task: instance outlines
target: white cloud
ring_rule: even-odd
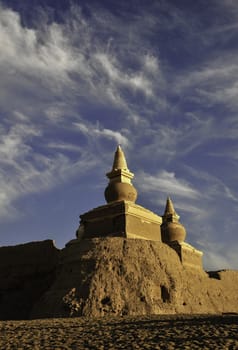
[[[232,147],[228,147],[224,146],[223,149],[220,149],[211,151],[210,150],[208,154],[212,157],[220,157],[225,159],[234,160],[236,161],[238,158],[238,150],[236,146],[236,145]]]
[[[200,184],[200,187],[203,193],[203,197],[206,201],[210,201],[212,200],[213,202],[217,200],[217,198],[222,198],[230,200],[234,201],[232,202],[237,202],[238,198],[230,187],[226,184],[217,176],[212,175],[212,174],[202,170],[196,169],[186,165],[184,168],[187,173],[188,174],[193,177],[195,181],[199,180]]]
[[[7,167],[1,169],[0,180],[0,186],[1,190],[0,195],[0,214],[1,220],[15,218],[23,213],[19,211],[15,205],[16,200],[29,194],[42,192],[50,189],[67,180],[67,179],[76,175],[80,176],[96,166],[98,159],[92,155],[86,153],[82,153],[77,161],[73,162],[67,157],[62,155],[61,153],[52,157],[35,154],[32,149],[28,148],[29,149],[20,163],[13,159],[10,164],[11,168]],[[30,161],[26,159],[30,157]]]
[[[203,263],[206,269],[206,266],[209,266],[209,270],[215,270],[215,271],[223,269],[231,269],[232,264],[226,256],[224,256],[224,253],[218,253],[206,250],[202,252],[204,252],[203,259]]]
[[[74,123],[74,126],[80,130],[83,134],[91,138],[92,139],[95,137],[100,137],[116,141],[116,143],[121,145],[127,147],[130,145],[128,138],[118,131],[114,131],[110,129],[104,128],[100,128],[99,124],[97,126],[82,124],[84,123],[76,122],[78,123]]]
[[[201,220],[205,218],[208,214],[205,208],[201,208],[201,207],[198,202],[197,205],[192,204],[187,201],[183,200],[183,202],[180,198],[180,200],[176,200],[176,209],[184,211],[184,212],[192,214],[194,218],[198,218]]]
[[[68,143],[58,142],[51,142],[47,144],[47,147],[50,148],[58,150],[67,151],[71,151],[79,153],[83,152],[82,151],[80,146],[72,144]]]
[[[147,77],[143,71],[143,67],[136,73],[129,73],[122,67],[119,68],[119,62],[114,58],[116,57],[110,58],[106,53],[97,53],[94,58],[101,64],[102,68],[109,78],[108,83],[113,89],[114,91],[118,90],[118,95],[121,87],[122,88],[128,87],[134,91],[138,90],[143,92],[147,96],[153,96],[153,81]],[[156,60],[154,57],[154,62],[147,62],[147,66],[150,65],[150,69],[158,69],[156,66]],[[147,70],[149,68],[145,66]]]
[[[203,257],[203,261],[205,268],[210,270],[233,269],[238,263],[237,251],[238,247],[235,241],[233,245],[229,245],[224,242],[219,242],[215,241],[207,240],[206,239],[202,240],[202,236],[198,242],[197,242],[202,250],[204,254]]]
[[[0,217],[2,222],[5,220],[11,220],[17,218],[19,215],[19,213],[14,206],[13,203],[17,196],[17,194],[9,178],[9,176],[7,181],[3,174],[0,174],[0,187],[1,185],[0,194]]]
[[[210,106],[222,103],[231,108],[237,108],[238,86],[237,82],[238,66],[236,58],[237,53],[229,54],[222,52],[216,59],[212,58],[207,58],[206,62],[201,62],[201,65],[193,70],[187,72],[183,75],[178,75],[173,85],[174,91],[177,95],[178,93],[186,95],[186,99],[196,102],[202,106]]]
[[[43,141],[44,137],[43,130],[39,130],[38,126],[30,122],[28,117],[18,112],[14,112],[15,119],[6,126],[0,128],[0,216],[2,221],[5,219],[13,219],[22,215],[16,204],[17,200],[24,197],[29,194],[41,192],[50,189],[55,186],[74,176],[80,176],[96,165],[99,160],[92,154],[88,154],[87,151],[73,145],[59,142],[55,143],[51,142],[49,145],[54,152],[48,155],[49,148],[43,152],[37,152],[35,146],[37,139]],[[79,152],[77,160],[70,159],[70,157],[63,154],[65,150],[75,151]]]
[[[122,145],[127,146],[129,145],[129,140],[119,132],[118,131],[114,131],[109,129],[104,128],[101,130],[97,130],[96,128],[95,133],[98,134],[100,136],[108,138],[114,140],[112,139],[116,140],[117,143]]]
[[[233,193],[229,187],[224,185],[224,191],[227,198],[232,200],[238,202],[238,197]]]
[[[97,104],[99,101],[106,104],[110,101],[126,109],[126,105],[120,94],[120,86],[124,84],[130,85],[130,78],[123,70],[122,66],[116,71],[117,61],[111,64],[111,73],[109,57],[105,56],[103,61],[106,68],[106,75],[96,60],[96,55],[104,50],[103,43],[98,43],[93,48],[96,27],[92,27],[84,20],[80,11],[76,12],[71,23],[72,17],[65,16],[65,23],[58,24],[53,22],[37,28],[31,29],[23,26],[18,13],[0,6],[0,45],[5,49],[1,51],[0,64],[1,81],[0,86],[0,105],[5,115],[0,124],[1,141],[0,154],[0,161],[1,165],[0,176],[1,198],[0,213],[1,217],[18,214],[14,205],[16,200],[28,194],[48,189],[69,178],[77,172],[79,174],[94,166],[98,161],[97,156],[93,157],[90,148],[85,147],[84,151],[79,150],[79,159],[75,160],[65,151],[73,151],[78,152],[78,147],[57,137],[49,141],[47,133],[54,134],[65,131],[70,132],[70,126],[65,124],[67,120],[83,120],[75,116],[78,112],[77,100],[81,101],[81,96]],[[81,122],[76,126],[89,138],[95,138],[102,142],[106,140],[111,140],[126,147],[130,146],[127,129],[113,130],[108,127],[101,127]],[[55,133],[51,131],[53,121]],[[143,89],[143,85],[137,88]],[[80,46],[78,42],[80,37]]]
[[[158,58],[152,55],[148,55],[148,54],[143,57],[144,61],[144,66],[147,73],[152,74],[156,74],[157,76],[161,74],[160,68],[158,60]]]
[[[178,110],[175,118],[173,115],[166,118],[160,117],[160,116],[146,123],[137,123],[138,127],[135,134],[140,137],[141,140],[145,139],[149,141],[142,146],[140,155],[147,159],[152,154],[158,159],[164,163],[169,163],[173,161],[177,161],[185,156],[192,154],[198,148],[205,145],[213,140],[223,137],[228,133],[228,128],[221,122],[219,125],[214,117],[201,116],[200,113],[185,113],[182,116]]]
[[[157,174],[153,175],[144,172],[140,172],[137,175],[137,181],[141,189],[145,192],[154,192],[152,193],[161,192],[170,195],[180,196],[186,198],[195,199],[200,197],[199,192],[195,189],[185,180],[176,178],[175,173],[166,171],[167,170],[160,170]]]
[[[136,102],[132,104],[130,100],[130,94],[134,99],[138,92],[143,94],[146,99],[151,99],[158,103],[162,102],[161,96],[156,96],[156,91],[161,84],[161,69],[156,56],[152,54],[148,50],[140,55],[136,54],[136,48],[129,47],[126,40],[122,42],[122,51],[116,46],[110,45],[110,51],[107,47],[109,43],[102,40],[98,32],[106,30],[112,32],[112,36],[126,36],[127,27],[121,29],[120,25],[115,26],[115,18],[111,15],[107,14],[106,20],[102,20],[106,14],[99,11],[97,15],[93,11],[91,19],[85,19],[79,7],[73,5],[71,12],[65,14],[65,22],[59,24],[54,22],[41,24],[33,29],[22,26],[19,14],[9,9],[1,7],[0,16],[0,44],[4,47],[0,59],[0,72],[1,76],[0,95],[0,103],[8,110],[11,102],[11,107],[22,112],[29,113],[33,112],[27,101],[27,97],[30,93],[32,103],[42,111],[42,119],[46,116],[51,120],[58,120],[66,106],[73,105],[82,98],[94,105],[98,104],[111,105],[124,111],[124,115],[135,114],[137,107]],[[139,49],[140,43],[137,25],[133,30],[133,36],[138,37],[134,44]],[[128,60],[133,59],[135,67],[128,69],[125,51],[128,55]],[[59,98],[61,102],[57,101],[55,108],[51,104],[51,98]]]
[[[33,137],[40,136],[40,131],[34,126],[22,123],[18,123],[11,126],[8,132],[5,128],[1,130],[0,155],[0,162],[14,164],[18,159],[22,159],[29,151],[29,147],[26,141]]]
[[[11,10],[1,8],[0,15],[0,39],[1,47],[4,47],[0,59],[1,72],[4,73],[3,67],[13,80],[14,76],[25,75],[31,79],[34,77],[46,82],[53,89],[52,78],[57,86],[57,81],[70,83],[67,75],[70,71],[74,71],[78,69],[80,61],[80,56],[76,58],[71,46],[68,38],[63,31],[60,25],[53,23],[46,29],[44,35],[35,29],[24,28],[21,24],[19,15]],[[3,79],[7,79],[6,74]]]
[[[160,2],[152,7],[129,19],[130,15],[116,16],[98,5],[97,9],[89,5],[90,16],[85,17],[79,7],[75,4],[60,23],[51,22],[37,23],[31,29],[23,25],[18,13],[8,9],[0,7],[0,44],[2,48],[0,58],[0,118],[0,189],[0,216],[17,215],[15,202],[28,194],[47,190],[77,174],[94,168],[100,161],[98,154],[105,158],[114,151],[106,148],[113,142],[127,148],[140,169],[151,169],[147,173],[140,170],[136,176],[138,190],[149,194],[151,198],[170,195],[175,199],[176,209],[186,212],[195,223],[190,226],[194,231],[195,237],[199,236],[201,224],[207,229],[209,221],[216,221],[223,211],[223,201],[237,204],[236,189],[220,178],[219,165],[216,177],[202,175],[201,170],[205,163],[197,162],[195,172],[184,172],[178,177],[177,167],[183,168],[184,163],[194,160],[201,146],[207,151],[212,140],[237,140],[238,128],[236,109],[238,105],[236,47],[228,53],[217,43],[220,35],[216,29],[222,28],[213,24],[202,31],[197,14],[190,19],[176,7]],[[179,43],[170,35],[171,45],[163,42],[164,33],[181,33],[182,29],[183,40],[178,36]],[[229,159],[236,159],[238,153],[227,149],[225,153]],[[200,49],[201,57],[196,61],[193,40]],[[209,56],[208,47],[216,47],[216,58]],[[236,29],[233,21],[228,28],[222,27],[224,33]],[[157,172],[153,170],[158,163],[158,169],[175,169],[173,173],[163,170]],[[213,252],[210,261],[215,260],[219,252]],[[219,119],[223,109],[227,111],[224,118]],[[184,64],[179,65],[181,56],[185,58]],[[210,108],[217,105],[224,107],[214,110]],[[214,229],[210,235],[216,240]],[[228,42],[223,34],[222,43]],[[186,49],[190,53],[186,62]],[[192,65],[189,58],[193,58]]]

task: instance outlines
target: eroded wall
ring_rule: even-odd
[[[172,314],[179,313],[186,314],[201,314],[229,312],[238,312],[238,271],[229,271],[217,272],[218,278],[212,278],[201,268],[196,268],[183,265],[176,251],[162,242],[137,239],[127,239],[120,237],[108,237],[106,238],[83,239],[77,244],[72,244],[62,251],[62,269],[55,282],[35,306],[32,313],[32,318],[45,317],[57,317],[80,316],[94,317],[110,315],[131,315]]]
[[[59,251],[54,245],[52,239],[40,242],[33,242],[16,246],[0,247],[0,319],[27,319],[34,304],[40,297],[50,286],[55,277],[57,264],[59,259]]]
[[[86,316],[91,317],[110,315],[139,315],[184,313],[182,314],[207,313],[238,312],[238,271],[220,271],[207,273],[201,268],[195,269],[183,264],[175,250],[162,242],[137,239],[128,239],[121,237],[104,237],[106,238],[81,239],[61,250],[56,249],[52,241],[35,242],[13,247],[0,247],[0,319],[23,319],[32,318]]]

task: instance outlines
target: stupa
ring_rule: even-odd
[[[183,242],[185,239],[186,235],[186,231],[184,227],[179,221],[180,217],[176,212],[173,205],[172,200],[168,197],[166,204],[165,211],[163,217],[163,222],[161,226],[162,240],[162,241],[166,243],[170,243],[174,241]]]
[[[107,204],[96,208],[90,211],[85,213],[80,216],[80,225],[77,231],[77,237],[81,238],[82,235],[88,238],[109,236],[114,237],[136,238],[157,241],[161,241],[161,232],[160,227],[163,219],[158,215],[147,209],[135,203],[137,196],[137,191],[131,182],[131,181],[135,175],[128,169],[124,153],[119,145],[118,145],[114,158],[112,170],[106,174],[109,180],[109,183],[105,190],[105,197]]]
[[[100,206],[80,215],[80,224],[76,233],[77,239],[69,242],[68,245],[74,243],[79,243],[80,238],[111,237],[122,237],[132,239],[139,239],[163,242],[176,251],[183,265],[198,268],[202,268],[202,257],[203,253],[184,241],[186,236],[186,228],[179,222],[180,216],[176,213],[172,201],[168,196],[164,214],[162,217],[151,211],[135,203],[137,198],[137,191],[131,181],[135,175],[128,169],[126,158],[122,149],[119,145],[115,152],[112,170],[106,174],[109,181],[104,193],[107,204]]]
[[[179,256],[181,261],[184,266],[191,267],[202,268],[202,259],[203,253],[184,241],[186,237],[186,230],[184,226],[179,222],[180,217],[175,210],[172,200],[168,197],[166,204],[165,210],[164,214],[162,218],[163,222],[161,226],[161,232],[162,242],[167,244],[176,251]]]

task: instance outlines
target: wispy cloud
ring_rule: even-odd
[[[15,205],[16,200],[23,198],[29,194],[41,192],[50,189],[58,184],[63,182],[76,174],[79,176],[96,165],[98,161],[94,155],[73,145],[58,143],[52,143],[48,146],[56,151],[51,154],[48,152],[36,152],[35,144],[38,139],[38,147],[44,139],[43,130],[39,130],[36,125],[32,124],[27,117],[20,113],[16,112],[14,122],[9,121],[8,125],[0,127],[0,163],[1,167],[0,176],[0,203],[0,216],[2,221],[5,219],[12,219],[17,216],[22,215]],[[77,160],[71,159],[62,152],[66,150],[80,150]],[[42,148],[44,151],[44,144]]]
[[[203,240],[205,241],[198,241],[198,243],[204,254],[203,257],[204,264],[205,266],[209,266],[209,270],[231,269],[238,265],[237,250],[238,247],[236,243],[232,246],[230,246],[225,243],[218,242],[214,242],[207,240]]]
[[[70,143],[51,142],[46,146],[49,148],[60,150],[67,151],[71,151],[79,153],[81,153],[81,148],[77,145],[70,144]]]
[[[238,65],[236,61],[236,52],[232,55],[228,55],[224,54],[220,57],[216,59],[212,58],[207,61],[202,63],[200,67],[196,70],[191,71],[189,74],[187,71],[185,76],[179,76],[176,80],[175,85],[176,93],[180,92],[184,94],[186,91],[186,98],[198,103],[210,106],[223,103],[230,108],[237,108],[238,85],[236,78],[238,71]]]
[[[50,189],[67,180],[68,178],[76,175],[80,177],[88,171],[96,166],[98,160],[87,154],[83,155],[75,162],[70,161],[68,157],[64,156],[60,153],[52,158],[45,156],[34,154],[32,150],[29,150],[20,164],[16,160],[6,167],[1,171],[0,182],[1,189],[0,194],[1,199],[0,212],[1,220],[8,219],[13,219],[18,216],[23,214],[19,210],[15,205],[15,201],[28,195],[34,193],[39,193]]]
[[[168,195],[172,194],[176,196],[181,196],[185,198],[199,198],[200,196],[199,192],[195,189],[186,180],[180,179],[176,177],[175,173],[166,171],[167,170],[162,170],[157,173],[158,174],[152,175],[144,172],[140,172],[137,176],[137,181],[140,185],[140,189],[146,192],[154,192],[152,193],[160,192],[164,193]]]
[[[0,44],[2,48],[0,59],[0,180],[1,196],[0,214],[1,218],[18,215],[16,203],[30,193],[42,192],[98,166],[104,174],[100,160],[106,161],[105,172],[116,144],[122,144],[136,171],[135,181],[139,192],[152,198],[156,206],[164,206],[163,200],[168,194],[174,199],[177,209],[186,215],[184,220],[194,241],[208,230],[210,241],[215,240],[217,230],[225,231],[225,223],[216,219],[222,217],[224,211],[229,215],[237,215],[236,208],[226,209],[230,205],[237,205],[235,174],[238,170],[236,141],[238,136],[237,106],[238,94],[237,76],[238,70],[236,45],[231,45],[237,31],[238,8],[236,2],[227,0],[222,3],[215,1],[218,6],[201,6],[193,4],[199,10],[171,2],[150,2],[152,6],[141,6],[129,12],[126,4],[118,4],[118,14],[100,3],[88,4],[86,12],[73,2],[60,21],[44,12],[44,20],[35,19],[28,25],[26,16],[24,22],[18,12],[0,5]],[[220,255],[220,250],[212,250],[210,262]],[[94,182],[100,181],[96,171]]]
[[[118,144],[128,147],[130,143],[127,137],[125,136],[120,132],[105,128],[100,128],[99,124],[95,126],[92,125],[88,123],[88,125],[82,123],[76,122],[78,123],[74,123],[74,125],[79,131],[85,135],[90,138],[98,137],[99,138],[104,138],[108,139],[113,140]],[[125,130],[125,131],[128,135],[128,131]]]
[[[225,199],[229,199],[237,203],[238,199],[238,198],[229,187],[229,186],[224,183],[218,176],[215,176],[205,171],[200,170],[193,168],[189,166],[185,166],[185,169],[187,173],[191,175],[194,179],[199,180],[200,184],[200,188],[202,189],[203,194],[203,198],[207,201],[213,200],[214,201],[221,197]]]
[[[75,58],[75,54],[67,36],[60,25],[54,23],[47,27],[44,33],[36,30],[23,27],[21,23],[19,14],[8,9],[1,7],[0,16],[0,38],[1,46],[4,47],[0,60],[1,75],[6,87],[7,93],[15,84],[15,89],[19,88],[19,80],[21,77],[21,89],[25,88],[30,92],[34,84],[38,83],[38,91],[46,87],[54,92],[58,92],[61,87],[70,84],[70,80],[69,73],[78,69],[80,65],[80,57]]]

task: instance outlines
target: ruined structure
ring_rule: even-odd
[[[125,156],[120,146],[118,146],[114,156],[112,170],[106,174],[109,180],[109,183],[105,190],[105,197],[107,204],[94,209],[80,216],[81,219],[79,228],[77,232],[77,239],[69,243],[76,243],[84,236],[85,238],[102,237],[124,237],[130,239],[139,239],[163,242],[167,244],[176,251],[183,265],[185,265],[196,268],[202,268],[202,253],[184,241],[186,236],[186,231],[183,225],[179,221],[179,216],[175,211],[171,198],[167,199],[164,215],[162,217],[135,203],[137,198],[137,191],[131,182],[134,175],[128,168]]]
[[[80,224],[76,234],[76,238],[67,243],[64,249],[58,250],[51,241],[35,242],[17,246],[0,248],[0,319],[14,319],[52,317],[122,315],[169,314],[179,313],[194,314],[233,312],[238,312],[238,271],[229,271],[205,272],[202,266],[202,253],[186,242],[186,229],[181,223],[170,198],[167,199],[164,215],[160,216],[143,207],[136,204],[137,191],[131,182],[133,175],[128,168],[124,154],[119,145],[116,151],[112,169],[107,175],[109,182],[105,192],[106,204],[98,207],[80,216]]]

